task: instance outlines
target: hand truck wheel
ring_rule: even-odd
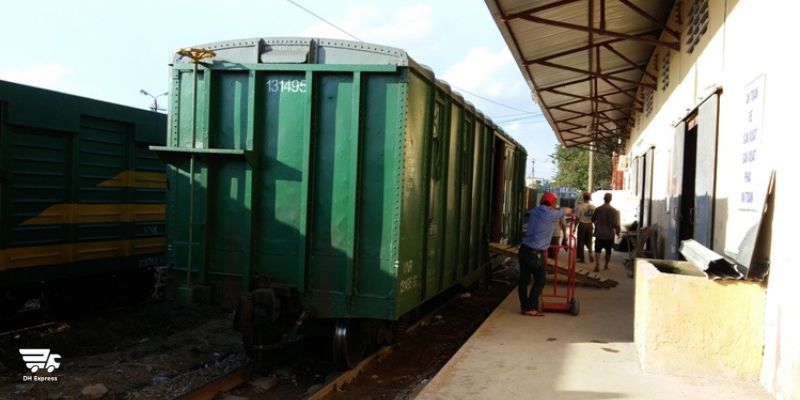
[[[579,314],[580,310],[580,303],[577,297],[573,297],[570,301],[570,311],[573,316],[577,316]]]

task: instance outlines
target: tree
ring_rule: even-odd
[[[587,189],[588,179],[589,151],[575,147],[565,147],[557,145],[554,153],[550,157],[556,168],[556,174],[553,180],[552,186],[557,187],[571,187],[583,192]],[[612,168],[611,155],[604,153],[594,152],[594,158],[593,189],[606,188],[611,188]]]

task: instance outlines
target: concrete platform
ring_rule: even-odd
[[[633,342],[634,312],[634,280],[627,277],[622,265],[626,253],[615,253],[608,276],[620,282],[616,288],[609,289],[577,288],[577,295],[582,305],[579,316],[550,312],[544,317],[520,316],[516,288],[445,366],[418,395],[416,399],[562,399],[566,400],[619,399],[675,400],[680,399],[745,399],[749,400],[772,399],[758,383],[719,379],[713,376],[698,378],[651,374],[642,371]],[[590,264],[578,264],[586,269]],[[549,284],[544,291],[553,289]]]

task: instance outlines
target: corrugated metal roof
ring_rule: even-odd
[[[656,76],[646,72],[648,62],[655,47],[679,49],[679,34],[666,26],[674,1],[642,0],[485,0],[490,11],[546,117],[562,145],[588,148],[615,149],[619,140],[627,138],[632,111],[642,111],[642,100],[636,98],[639,87],[656,88]]]

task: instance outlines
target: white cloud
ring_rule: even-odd
[[[70,73],[68,69],[58,64],[38,64],[27,68],[19,69],[15,68],[0,70],[0,79],[33,86],[51,88],[55,88],[62,82],[64,77]]]
[[[382,44],[383,43],[391,43],[399,45],[409,40],[424,38],[430,33],[432,26],[432,10],[430,5],[424,4],[404,8],[392,13],[373,4],[363,4],[349,7],[343,18],[330,20],[334,25],[367,42]],[[347,39],[352,40],[350,36],[331,26],[321,21],[301,32],[300,36]]]
[[[505,74],[499,73],[503,68],[513,63],[513,58],[506,47],[494,53],[484,46],[480,46],[470,49],[465,58],[453,65],[442,74],[443,79],[455,86],[468,90],[486,89],[484,93],[495,96],[504,93],[506,86]]]

